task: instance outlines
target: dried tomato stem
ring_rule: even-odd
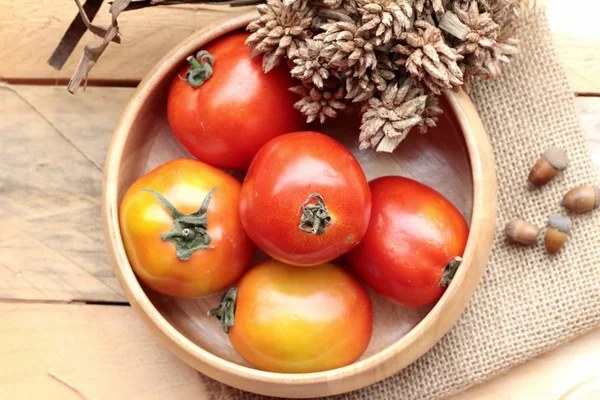
[[[191,55],[185,60],[191,65],[186,74],[186,79],[192,88],[196,88],[200,86],[212,76],[213,72],[214,57],[205,50],[200,50],[195,57]]]
[[[174,225],[171,231],[161,234],[161,240],[170,241],[175,244],[177,257],[182,260],[188,260],[195,251],[203,249],[211,249],[215,246],[210,246],[211,238],[207,232],[208,222],[206,213],[214,192],[216,188],[213,188],[205,198],[199,210],[192,214],[187,215],[180,212],[163,196],[154,190],[146,189],[142,190],[152,193],[169,212],[172,216]]]
[[[203,68],[199,61],[193,56],[192,57],[191,55],[187,57],[186,60],[190,65],[192,69],[201,69]]]
[[[232,287],[227,291],[223,294],[220,305],[217,307],[207,312],[208,316],[214,316],[220,321],[222,329],[225,333],[229,333],[234,324],[237,293],[237,287]]]
[[[300,219],[299,229],[307,233],[318,234],[325,232],[326,227],[333,223],[332,218],[328,212],[326,205],[322,196],[317,193],[311,193],[300,207],[301,216]]]
[[[447,287],[455,276],[456,272],[462,261],[462,257],[458,256],[451,260],[450,260],[444,270],[442,277],[440,281],[440,287]]]

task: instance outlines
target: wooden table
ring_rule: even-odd
[[[44,1],[0,0],[0,80],[11,83],[0,87],[0,363],[0,399],[52,399],[207,398],[212,392],[200,382],[199,375],[161,347],[127,304],[111,269],[104,246],[99,210],[103,161],[110,136],[125,104],[141,77],[163,54],[185,36],[204,25],[247,10],[208,6],[177,6],[124,13],[120,19],[124,44],[111,45],[92,73],[89,88],[76,96],[68,95],[64,85],[73,70],[84,44],[99,41],[87,33],[63,71],[54,71],[45,62],[77,9],[70,0],[48,0]],[[456,400],[493,399],[518,399],[549,400],[584,398],[567,394],[586,392],[594,399],[600,398],[600,328],[451,399]],[[595,163],[600,173],[600,96],[600,51],[600,25],[595,21],[600,12],[600,2],[593,0],[547,0],[548,14],[559,53],[577,99],[577,105]],[[108,19],[108,5],[103,5],[95,21],[104,25]]]

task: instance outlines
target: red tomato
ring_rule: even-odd
[[[202,297],[225,289],[235,282],[245,271],[256,248],[242,229],[238,209],[240,183],[224,172],[199,161],[187,159],[180,159],[166,163],[138,179],[127,191],[120,205],[120,226],[124,244],[130,263],[137,276],[151,288],[164,294],[182,297]]]
[[[298,132],[273,138],[258,152],[249,169],[242,187],[240,202],[240,215],[244,228],[253,241],[263,250],[275,259],[297,266],[314,266],[338,257],[355,247],[365,234],[368,224],[371,206],[371,197],[365,175],[355,157],[338,142],[322,134],[314,132]]]
[[[310,268],[301,268],[287,265],[274,260],[269,260],[254,267],[245,274],[234,289],[225,294],[221,307],[211,311],[211,315],[217,315],[233,346],[242,357],[257,368],[273,372],[300,373],[324,371],[348,365],[358,359],[366,349],[371,338],[373,322],[371,302],[367,292],[355,278],[341,267],[331,264],[325,264]]]
[[[304,117],[292,106],[299,98],[287,89],[299,85],[290,75],[289,70],[283,65],[277,67],[266,74],[262,72],[261,58],[252,59],[250,50],[244,43],[249,34],[244,33],[233,33],[208,44],[205,48],[214,58],[213,75],[200,86],[193,89],[189,83],[181,79],[191,67],[185,66],[173,80],[169,91],[167,104],[168,120],[172,130],[179,141],[188,151],[200,160],[219,167],[231,169],[246,169],[259,148],[272,138],[278,135],[303,129],[305,125]]]
[[[454,258],[463,254],[468,236],[468,226],[460,212],[443,196],[429,187],[410,179],[399,177],[384,177],[369,182],[373,199],[371,220],[366,234],[361,242],[347,257],[356,272],[372,287],[381,294],[403,305],[411,307],[423,306],[437,301],[444,292],[446,283],[441,284],[446,267]]]

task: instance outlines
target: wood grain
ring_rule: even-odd
[[[99,198],[102,172],[94,165],[102,166],[112,132],[126,103],[133,92],[131,88],[91,88],[77,96],[70,95],[61,87],[16,85],[15,87],[30,104],[8,89],[0,87],[0,227],[0,299],[64,301],[82,300],[105,301],[125,301],[109,263],[101,230]],[[600,175],[600,98],[580,97],[576,102],[590,149],[591,156]],[[82,168],[72,169],[73,162]],[[18,141],[14,132],[19,132]]]
[[[84,167],[89,186],[70,183],[71,164],[86,165],[88,158],[102,165],[109,138],[133,89],[91,88],[77,96],[71,96],[61,87],[16,85],[17,90],[33,105],[34,109],[8,89],[0,88],[0,271],[0,299],[59,301],[84,300],[107,301],[124,301],[114,277],[106,256],[104,243],[100,232],[97,196],[100,190],[100,173],[93,166]],[[156,342],[130,308],[112,307],[93,308],[99,312],[89,312],[87,308],[60,306],[60,312],[53,312],[50,304],[32,313],[23,313],[23,319],[6,319],[6,309],[0,312],[0,335],[5,332],[0,343],[2,359],[9,353],[21,354],[20,373],[10,374],[8,369],[0,369],[0,398],[32,398],[16,396],[26,390],[32,391],[37,387],[50,398],[68,398],[63,385],[46,376],[44,370],[32,381],[15,377],[28,376],[32,360],[64,359],[68,374],[63,376],[60,369],[53,371],[77,387],[84,381],[83,392],[89,398],[131,398],[134,393],[145,393],[147,382],[154,382],[151,386],[172,386],[173,398],[188,398],[187,394],[203,393],[204,387],[195,388],[197,375],[174,357],[162,358],[167,352]],[[586,380],[594,370],[592,362],[600,357],[600,331],[595,331],[536,360],[510,371],[500,385],[492,385],[489,393],[492,399],[510,399],[558,400],[566,388],[587,387]],[[600,173],[600,98],[579,97],[577,104],[595,165]],[[50,332],[53,323],[70,324],[74,344],[82,342],[87,351],[77,347],[67,352],[65,341],[36,345],[41,331]],[[81,229],[81,217],[70,223],[64,211],[73,205],[88,208],[87,212],[93,217],[92,229]],[[124,357],[139,360],[137,375],[130,371],[121,379],[113,374],[111,368],[119,369]],[[119,382],[127,397],[96,397],[95,393],[112,395],[112,382]],[[5,345],[20,339],[28,343],[29,352]],[[8,310],[19,311],[26,307],[43,307],[39,305],[10,304]],[[60,240],[46,241],[46,232],[54,233]],[[47,171],[48,166],[38,165],[50,161],[60,166]],[[80,251],[77,243],[84,243],[91,251]],[[90,360],[107,360],[106,364],[90,364]],[[25,155],[19,159],[12,155],[17,149]],[[84,239],[89,234],[98,235],[95,240]],[[64,187],[70,192],[68,196],[60,196]],[[65,141],[52,124],[70,140]],[[486,393],[484,384],[476,393]],[[102,340],[97,340],[97,332],[103,332]],[[19,132],[20,141],[14,139],[15,132]],[[33,183],[22,183],[33,176]],[[81,260],[78,266],[70,257]],[[92,347],[102,343],[99,351]],[[26,234],[41,239],[31,240]],[[85,371],[83,364],[93,367]],[[37,218],[32,217],[31,212],[37,212]],[[475,396],[465,400],[482,398]],[[460,396],[452,400],[463,400]]]
[[[125,301],[110,266],[104,244],[100,218],[101,168],[109,139],[124,103],[131,94],[132,89],[91,89],[84,96],[72,97],[60,87],[42,87],[20,86],[16,88],[20,95],[7,88],[0,88],[0,227],[0,298],[57,301],[87,300],[98,301]]]
[[[123,38],[122,45],[111,44],[89,76],[93,81],[138,82],[160,58],[179,42],[195,31],[208,25],[247,11],[253,7],[232,8],[224,6],[180,5],[164,7],[155,7],[124,13],[119,17]],[[20,0],[0,0],[0,14],[3,20],[0,32],[0,79],[17,80],[40,79],[60,79],[63,83],[71,76],[86,44],[93,43],[98,44],[100,40],[88,32],[80,42],[71,58],[60,72],[45,63],[78,10],[71,0],[24,1]],[[550,24],[558,53],[574,91],[578,93],[600,94],[600,27],[595,20],[600,11],[600,2],[593,0],[577,0],[573,2],[561,0],[545,0]],[[105,26],[109,20],[109,1],[105,1],[94,22]]]
[[[576,99],[576,107],[580,117],[589,148],[590,155],[598,173],[600,176],[600,98],[596,97],[580,97]]]
[[[4,364],[12,368],[0,368],[0,399],[32,399],[41,397],[50,400],[65,400],[85,398],[90,400],[143,398],[148,399],[219,399],[222,393],[220,386],[205,378],[164,349],[142,323],[130,307],[78,305],[4,303],[0,303],[0,355]],[[575,395],[587,392],[600,380],[597,363],[600,358],[600,328],[536,359],[512,369],[504,375],[446,400],[590,400],[598,397],[580,397]],[[56,379],[64,380],[74,390]]]
[[[59,400],[82,399],[208,399],[206,381],[198,373],[181,362],[160,345],[141,322],[130,307],[112,306],[0,303],[0,356],[3,365],[11,368],[0,368],[0,399],[55,399]]]
[[[545,0],[547,4],[547,16],[559,58],[574,92],[582,94],[600,94],[600,35],[600,24],[598,24],[596,16],[600,14],[600,3],[596,0],[577,0],[573,1],[557,0]]]
[[[111,43],[90,75],[91,79],[126,81],[139,81],[162,56],[187,36],[204,27],[235,15],[243,14],[254,7],[238,7],[199,5],[177,5],[165,7],[152,7],[140,10],[125,12],[119,16],[119,24],[123,38],[120,45]],[[0,0],[0,13],[2,20],[0,31],[0,79],[57,79],[68,80],[74,71],[86,44],[98,45],[102,40],[88,32],[82,38],[71,57],[60,72],[46,64],[46,62],[78,10],[73,0],[24,1],[20,0]],[[93,22],[105,26],[110,22],[109,1],[105,1]]]

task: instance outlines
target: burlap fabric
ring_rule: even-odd
[[[493,146],[498,175],[499,201],[497,234],[490,261],[482,281],[464,313],[453,329],[432,349],[412,365],[394,376],[362,390],[338,396],[332,399],[364,400],[381,399],[424,400],[437,399],[453,394],[563,343],[600,324],[600,212],[574,217],[574,227],[568,244],[559,255],[552,257],[547,254],[542,243],[534,248],[521,248],[509,244],[504,240],[503,227],[512,218],[521,217],[544,227],[550,214],[561,211],[560,200],[567,190],[579,184],[598,182],[574,107],[574,98],[554,51],[548,26],[542,10],[525,10],[520,32],[521,54],[500,80],[484,82],[474,89],[471,95],[477,106]],[[566,172],[542,189],[530,191],[526,184],[528,171],[544,149],[550,145],[557,145],[567,150],[571,163]],[[250,400],[265,398],[212,383],[214,397]]]

